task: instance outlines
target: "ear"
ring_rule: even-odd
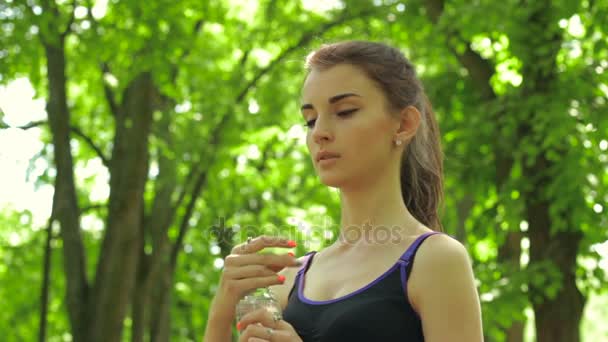
[[[421,114],[418,109],[414,106],[410,105],[405,108],[399,113],[398,122],[398,127],[394,137],[395,140],[399,140],[404,143],[408,143],[415,135],[420,124],[421,118]]]

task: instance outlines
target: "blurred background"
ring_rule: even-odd
[[[3,341],[200,341],[225,257],[234,244],[257,234],[284,235],[298,240],[297,256],[333,242],[339,218],[338,193],[317,181],[305,144],[306,129],[298,107],[305,55],[323,43],[349,39],[379,40],[399,47],[415,64],[437,113],[445,152],[446,197],[441,217],[446,232],[464,243],[471,255],[482,304],[486,341],[608,341],[608,103],[608,1],[542,0],[413,1],[268,0],[2,0],[0,6],[0,333]]]

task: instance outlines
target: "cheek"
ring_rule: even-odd
[[[359,125],[352,127],[351,132],[352,132],[351,136],[356,139],[357,144],[365,146],[371,145],[375,147],[383,145],[386,145],[389,138],[389,131],[386,126],[381,122],[370,122],[365,124]]]
[[[313,141],[312,136],[310,132],[308,132],[306,136],[306,142],[307,148],[309,152],[309,154],[312,150],[313,145]]]
[[[351,142],[355,151],[360,151],[360,156],[366,159],[368,163],[374,163],[381,162],[390,156],[391,147],[389,134],[384,126],[380,124],[370,125],[356,130],[354,141]]]

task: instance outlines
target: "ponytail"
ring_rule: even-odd
[[[421,91],[422,100],[416,106],[422,115],[422,119],[418,131],[404,151],[401,164],[401,191],[404,202],[412,215],[423,224],[432,229],[438,231],[443,231],[439,216],[438,210],[443,198],[443,157],[440,140],[440,133],[430,101],[425,94]]]

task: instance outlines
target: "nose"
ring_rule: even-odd
[[[327,119],[322,119],[322,116],[320,115],[315,122],[312,132],[313,141],[318,144],[329,141],[333,140],[333,135],[332,131],[331,126]]]

